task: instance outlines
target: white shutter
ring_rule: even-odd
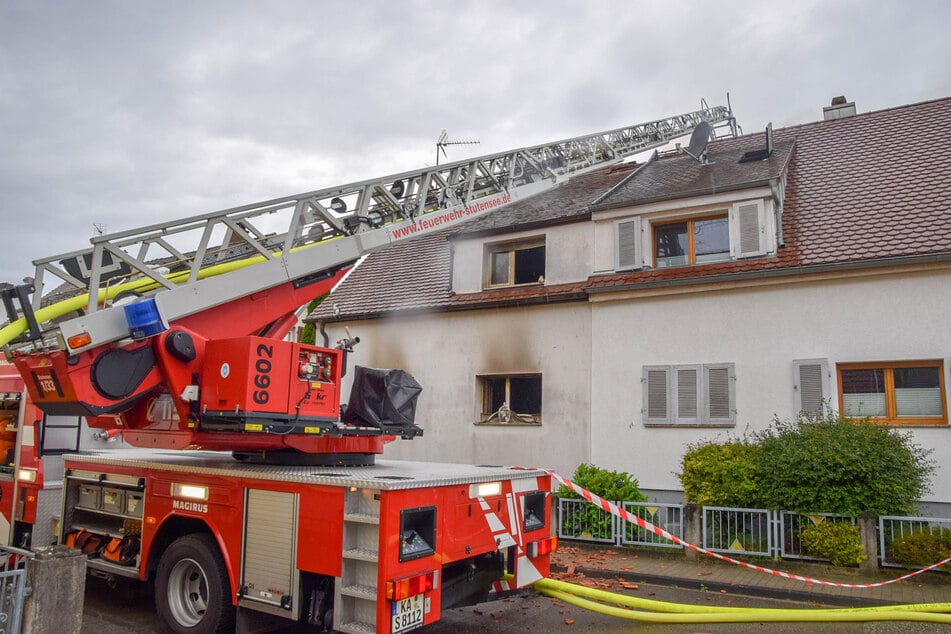
[[[734,364],[712,364],[703,366],[704,406],[704,422],[710,424],[735,424],[735,392],[734,387],[735,381]]]
[[[824,402],[830,398],[829,391],[829,367],[827,359],[793,360],[793,374],[794,414],[822,414],[824,407]]]
[[[765,207],[762,200],[755,200],[733,204],[730,213],[730,226],[731,254],[734,259],[759,256],[767,254]]]
[[[701,393],[700,381],[701,375],[701,366],[676,366],[673,371],[672,389],[673,393],[672,403],[676,409],[672,421],[681,424],[696,424],[700,423]]]
[[[615,244],[616,248],[615,267],[616,271],[639,269],[643,266],[641,255],[641,217],[634,217],[615,222]]]
[[[670,422],[669,393],[669,378],[670,370],[669,366],[644,366],[643,371],[642,383],[643,389],[643,419],[645,423],[654,423],[665,424]]]

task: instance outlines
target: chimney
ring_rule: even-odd
[[[856,110],[854,102],[847,102],[846,97],[842,96],[837,96],[832,99],[831,105],[823,108],[823,116],[825,121],[844,118],[856,115]]]

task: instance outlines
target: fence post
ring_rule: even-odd
[[[55,632],[66,634],[79,634],[82,622],[86,566],[86,557],[80,550],[62,546],[53,546],[37,552],[29,564],[27,578],[31,594],[25,599],[22,628],[23,634]]]
[[[866,560],[860,564],[859,569],[866,572],[877,571],[879,567],[878,541],[876,532],[877,522],[874,516],[867,514],[862,514],[858,519],[858,523],[863,550],[867,556]]]
[[[684,505],[683,512],[683,537],[684,541],[690,544],[699,545],[702,543],[702,507],[693,503]],[[699,559],[699,553],[693,549],[685,548],[686,559],[695,561]]]

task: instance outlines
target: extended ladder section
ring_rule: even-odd
[[[559,185],[573,175],[597,169],[691,133],[700,122],[736,130],[731,110],[717,106],[647,123],[305,193],[92,238],[92,248],[36,260],[33,287],[23,286],[5,292],[2,298],[12,322],[0,331],[0,344],[28,354],[32,351],[59,349],[71,354],[130,337],[130,326],[120,305],[143,295],[154,296],[158,312],[166,323],[290,282],[305,283],[309,277],[339,270],[377,248],[457,224]]]

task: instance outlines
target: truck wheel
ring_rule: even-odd
[[[156,608],[163,630],[176,634],[206,634],[234,632],[235,609],[232,603],[228,574],[216,543],[211,536],[203,534],[190,534],[175,540],[163,554],[157,570],[155,591]]]

